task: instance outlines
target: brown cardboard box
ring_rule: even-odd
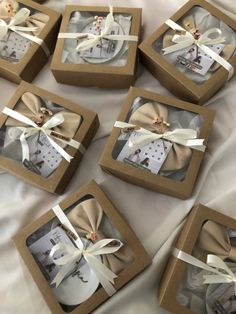
[[[15,83],[19,84],[21,80],[31,82],[46,63],[49,57],[45,53],[41,46],[33,42],[32,42],[31,46],[25,56],[21,59],[19,63],[12,63],[8,61],[4,60],[0,58],[0,76]],[[36,3],[30,0],[19,0],[18,3],[30,9],[31,8],[38,11],[48,15],[49,19],[45,26],[40,33],[38,37],[44,41],[48,48],[51,54],[53,52],[55,45],[61,18],[60,14],[46,7]]]
[[[94,197],[102,207],[104,213],[121,235],[127,245],[129,246],[133,253],[134,258],[133,262],[120,272],[115,280],[115,289],[118,290],[121,288],[142,271],[150,264],[151,260],[140,242],[130,227],[125,221],[108,198],[96,183],[92,181],[63,201],[59,206],[64,210],[71,206],[77,201],[84,198],[85,196]],[[21,232],[14,237],[14,242],[39,289],[46,301],[52,313],[65,313],[55,297],[47,281],[41,272],[35,260],[31,254],[26,244],[28,237],[41,227],[51,220],[55,216],[52,210],[51,210],[28,226],[24,228]],[[74,309],[71,313],[75,314],[90,313],[109,298],[104,289],[100,286],[95,293],[88,299]]]
[[[75,172],[83,156],[79,151],[72,147],[67,146],[66,150],[73,158],[70,163],[63,158],[58,167],[48,178],[43,177],[27,169],[19,162],[7,158],[3,156],[0,156],[0,167],[28,183],[53,193],[61,194],[64,190]],[[83,120],[76,133],[73,139],[81,143],[86,148],[88,147],[99,126],[99,122],[97,114],[81,106],[35,86],[25,82],[22,82],[9,102],[8,107],[14,110],[14,108],[21,97],[25,92],[30,92],[43,98],[51,101],[56,104],[82,116]],[[0,127],[3,127],[6,120],[7,120],[8,116],[2,113],[0,115]]]
[[[100,165],[104,171],[106,171],[124,180],[156,191],[162,193],[168,194],[177,198],[185,199],[191,196],[204,154],[202,151],[193,150],[192,157],[190,161],[184,181],[177,181],[140,169],[113,159],[112,154],[116,142],[120,134],[120,130],[117,128],[113,128],[111,135],[108,140],[101,158],[100,161]],[[150,92],[137,88],[131,87],[127,97],[125,100],[120,113],[117,119],[119,121],[126,121],[131,106],[136,97],[142,97],[152,101],[156,101],[162,104],[167,105],[200,114],[203,118],[203,123],[199,137],[200,138],[205,139],[204,143],[206,146],[212,126],[214,116],[214,112],[208,109],[175,99]]]
[[[129,42],[127,62],[125,66],[112,66],[108,64],[66,64],[61,62],[61,57],[64,44],[64,39],[58,39],[56,46],[55,53],[52,60],[51,69],[56,79],[60,83],[82,86],[94,86],[104,88],[127,88],[134,83],[137,61],[137,48],[138,42]],[[109,14],[109,7],[91,6],[74,6],[68,5],[65,10],[60,30],[61,33],[67,32],[67,29],[71,14],[75,11],[105,13]],[[141,24],[141,14],[142,10],[138,8],[124,8],[114,7],[113,9],[114,13],[119,13],[130,14],[132,17],[132,21],[130,35],[134,35],[139,36]]]
[[[236,220],[230,217],[224,215],[203,205],[199,204],[193,208],[184,226],[176,243],[176,248],[185,252],[191,255],[199,234],[201,230],[203,224],[208,220],[212,221],[229,228],[236,229]],[[176,300],[176,296],[180,286],[184,273],[186,269],[186,263],[182,261],[171,255],[165,270],[161,281],[159,290],[158,295],[158,299],[161,306],[166,309],[172,313],[179,314],[195,314],[191,310],[187,308],[182,305]]]
[[[173,93],[182,99],[188,101],[201,105],[205,103],[209,99],[224,85],[228,77],[228,72],[222,67],[215,71],[209,80],[202,84],[197,84],[188,78],[171,64],[160,54],[154,50],[153,46],[154,42],[164,34],[168,29],[168,25],[164,24],[140,44],[139,47],[141,54],[141,61],[160,82]],[[176,22],[194,6],[200,6],[225,23],[234,30],[236,30],[236,22],[218,9],[204,0],[190,0],[173,15],[170,19]],[[236,65],[236,56],[235,55],[228,61],[235,67]]]

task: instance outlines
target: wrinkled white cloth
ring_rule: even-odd
[[[110,175],[103,173],[97,164],[103,150],[105,143],[120,110],[121,105],[127,94],[127,90],[102,90],[94,88],[81,88],[57,84],[49,69],[50,61],[38,75],[34,83],[39,86],[81,104],[99,113],[101,126],[95,140],[86,153],[86,155],[64,195],[60,197],[55,196],[24,183],[9,174],[0,174],[0,291],[1,301],[0,310],[1,314],[49,314],[50,311],[30,275],[13,244],[11,238],[17,232],[40,216],[91,179],[96,179],[131,226],[153,259],[153,264],[93,313],[100,314],[155,314],[168,313],[159,307],[156,296],[160,279],[172,246],[186,216],[189,212],[194,203],[200,202],[219,211],[236,218],[235,202],[236,196],[236,169],[235,165],[236,143],[235,77],[227,85],[208,102],[207,106],[217,111],[215,123],[201,171],[193,197],[185,201],[180,200],[147,190],[124,182]],[[112,0],[113,5],[143,7],[143,38],[149,35],[187,1],[184,0]],[[166,95],[171,94],[140,65],[139,74],[136,86]],[[3,108],[18,86],[0,78],[0,108]],[[61,11],[65,3],[78,3],[78,1],[63,0],[57,1],[49,0],[48,5]],[[79,4],[96,5],[97,1],[80,0]],[[107,1],[100,0],[98,5],[107,5]],[[236,0],[227,0],[229,4]],[[221,0],[222,4],[227,1]]]

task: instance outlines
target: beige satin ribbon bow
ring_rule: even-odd
[[[76,49],[76,50],[80,51],[84,51],[89,49],[91,48],[101,41],[102,39],[113,40],[118,41],[116,40],[125,41],[138,41],[138,36],[132,35],[128,35],[116,34],[118,35],[109,34],[112,26],[114,25],[113,7],[109,6],[110,11],[106,18],[104,27],[101,29],[101,33],[99,35],[95,35],[91,33],[59,33],[58,38],[77,39],[84,39],[83,41],[79,43]]]
[[[118,276],[103,264],[97,256],[109,255],[118,251],[119,251],[123,244],[120,240],[114,239],[104,239],[97,242],[91,246],[85,248],[83,243],[80,237],[75,229],[58,204],[52,209],[62,225],[66,227],[74,236],[75,238],[73,241],[75,245],[71,244],[71,245],[64,243],[59,243],[54,246],[50,252],[50,256],[53,260],[56,265],[60,266],[60,269],[51,283],[56,285],[56,288],[61,283],[64,278],[73,271],[75,263],[83,257],[88,264],[91,269],[95,274],[108,295],[113,295],[116,291],[113,286],[114,279]],[[59,255],[63,256],[59,258],[55,258]],[[116,243],[116,245],[112,244]]]
[[[207,263],[205,263],[201,261],[189,254],[175,248],[172,253],[176,258],[181,260],[189,264],[210,272],[211,274],[207,275],[203,275],[204,280],[203,284],[210,284],[229,283],[233,283],[234,287],[234,292],[236,296],[236,276],[223,260],[219,257],[215,255],[209,254],[207,256]]]
[[[168,115],[168,109],[164,106],[156,102],[147,102],[132,113],[128,123],[117,121],[114,126],[119,128],[125,131],[130,129],[140,134],[136,141],[130,141],[130,146],[131,152],[136,150],[136,149],[146,145],[155,140],[160,139],[164,139],[172,142],[173,144],[161,169],[163,171],[170,171],[184,168],[188,162],[192,154],[191,148],[203,151],[205,150],[204,139],[197,139],[197,132],[192,129],[176,129],[172,131],[169,130]]]
[[[0,19],[0,40],[4,38],[7,34],[9,30],[16,33],[22,37],[23,37],[41,46],[47,56],[49,56],[50,52],[44,41],[40,38],[36,36],[29,34],[30,32],[34,32],[33,33],[38,31],[39,27],[35,27],[21,26],[22,24],[24,25],[28,19],[31,13],[29,9],[25,8],[21,8],[15,15],[11,17],[10,21],[7,23],[4,19]]]
[[[228,79],[232,77],[234,73],[234,69],[232,65],[222,57],[207,46],[212,45],[223,43],[225,42],[225,37],[222,37],[222,31],[218,28],[213,28],[209,29],[205,32],[196,37],[189,31],[188,31],[178,24],[173,21],[169,19],[164,23],[177,32],[172,38],[172,42],[176,44],[169,46],[162,49],[163,54],[169,54],[181,50],[190,46],[194,44],[198,47],[205,53],[227,70],[229,72]],[[216,35],[213,37],[212,39],[212,35]]]
[[[77,142],[73,138],[81,122],[81,116],[77,115],[78,114],[62,111],[55,114],[46,108],[41,106],[41,101],[39,97],[31,93],[27,92],[21,98],[22,102],[19,103],[14,110],[6,107],[3,109],[3,113],[9,116],[5,124],[7,126],[11,126],[17,130],[18,130],[17,135],[15,139],[19,139],[21,141],[22,149],[22,161],[29,160],[29,150],[27,142],[27,138],[42,131],[46,136],[52,146],[69,162],[72,158],[63,148],[67,145],[74,147],[84,153],[84,148],[81,143]]]
[[[215,254],[216,255],[223,259],[229,258],[232,260],[236,261],[236,247],[231,245],[229,236],[227,228],[219,224],[212,221],[208,221],[204,223],[204,224],[199,235],[193,254],[196,257],[205,261],[207,253]]]
[[[94,199],[90,199],[85,201],[84,201],[75,207],[67,216],[70,221],[79,235],[86,237],[94,243],[95,243],[107,237],[101,229],[101,225],[103,218],[103,211],[99,203]],[[133,261],[133,256],[132,252],[127,245],[123,245],[123,247],[118,251],[112,254],[102,255],[102,260],[105,265],[115,273],[117,274]]]

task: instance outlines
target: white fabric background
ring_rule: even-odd
[[[58,197],[30,186],[5,173],[0,175],[0,305],[0,314],[46,314],[51,313],[47,306],[13,244],[11,238],[22,228],[50,209],[52,205],[56,204],[91,179],[95,178],[130,224],[153,259],[151,266],[103,305],[98,308],[94,313],[133,314],[167,313],[158,306],[156,296],[159,282],[161,275],[175,238],[184,220],[194,203],[200,202],[219,211],[230,215],[236,218],[235,202],[236,198],[236,169],[235,165],[236,145],[236,129],[235,78],[228,83],[219,93],[208,102],[208,107],[214,109],[217,113],[211,138],[194,194],[189,200],[183,201],[147,190],[124,182],[101,171],[97,164],[113,124],[119,112],[122,102],[126,96],[128,90],[101,90],[94,88],[81,88],[57,84],[50,71],[48,62],[34,81],[36,85],[49,90],[98,112],[101,123],[101,127],[93,143],[88,150],[70,185],[63,196]],[[143,7],[143,38],[147,36],[168,18],[182,5],[187,1],[184,0],[113,0],[112,5]],[[171,94],[140,65],[139,74],[136,86],[167,95]],[[18,86],[0,78],[0,106],[2,110]],[[106,0],[95,1],[49,0],[48,5],[61,11],[66,3],[73,3],[97,5],[108,5]],[[235,18],[235,0],[214,0],[217,4],[222,3],[228,10],[231,6],[229,14]]]

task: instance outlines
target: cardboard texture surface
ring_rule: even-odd
[[[106,171],[126,181],[151,189],[155,191],[173,196],[178,198],[185,199],[191,196],[204,155],[204,152],[193,150],[191,159],[188,167],[186,176],[183,181],[177,181],[133,167],[133,166],[123,163],[113,159],[112,154],[115,144],[120,134],[120,130],[117,128],[113,128],[111,135],[108,140],[101,158],[100,161],[100,165],[104,171]],[[125,121],[135,98],[140,97],[146,98],[152,101],[156,101],[164,105],[167,105],[179,108],[199,114],[203,117],[203,123],[199,137],[205,139],[204,144],[207,146],[209,135],[212,127],[214,116],[214,112],[208,109],[175,99],[150,92],[135,87],[131,87],[122,107],[119,115],[116,121]]]
[[[160,54],[152,47],[155,41],[162,36],[170,28],[165,23],[154,32],[154,33],[147,38],[138,46],[141,53],[141,61],[147,68],[160,82],[164,86],[177,96],[184,100],[192,102],[197,104],[202,105],[214,95],[227,81],[228,75],[228,71],[221,66],[218,70],[214,72],[210,79],[204,83],[199,85],[195,83],[187,77],[171,64]],[[214,16],[225,23],[234,30],[236,30],[236,22],[228,16],[223,13],[218,9],[204,0],[190,0],[179,10],[174,15],[169,18],[175,22],[176,22],[192,8],[195,6],[199,6],[207,10]],[[236,68],[236,54],[227,61]]]
[[[134,233],[129,226],[121,216],[108,198],[96,183],[94,180],[70,196],[58,205],[64,210],[74,204],[78,200],[87,195],[94,197],[96,199],[103,209],[104,213],[114,226],[120,233],[122,237],[133,252],[134,258],[133,263],[127,266],[124,270],[120,272],[115,280],[115,289],[118,290],[126,284],[151,263],[151,259],[150,258]],[[54,313],[65,313],[56,299],[46,279],[45,279],[38,266],[26,245],[26,241],[29,236],[53,218],[55,217],[53,211],[51,210],[37,220],[25,228],[18,234],[14,238],[14,242],[31,274],[50,309]],[[89,313],[109,298],[104,289],[100,286],[98,290],[87,300],[74,309],[71,313],[74,314],[82,314]]]
[[[75,172],[83,156],[79,151],[72,147],[67,146],[66,150],[73,158],[69,164],[64,158],[58,167],[52,175],[47,178],[41,176],[25,168],[20,162],[12,160],[2,156],[0,156],[0,167],[28,183],[48,191],[48,192],[60,194],[64,191],[67,185]],[[35,86],[25,82],[22,82],[19,86],[16,92],[10,100],[7,107],[14,109],[14,108],[21,97],[25,92],[30,92],[43,98],[51,101],[56,104],[82,116],[83,120],[76,133],[73,139],[80,143],[87,149],[99,126],[99,122],[97,114],[81,106]],[[6,114],[0,113],[0,127],[3,126],[7,118]]]
[[[127,62],[125,66],[112,66],[108,64],[67,64],[61,62],[61,56],[64,44],[64,39],[58,39],[55,50],[51,66],[51,69],[57,81],[57,82],[66,84],[82,86],[94,86],[104,88],[126,88],[133,84],[135,80],[137,61],[137,50],[138,42],[129,42]],[[68,5],[65,10],[60,30],[61,33],[67,32],[68,25],[72,12],[76,11],[109,13],[109,7],[91,6],[74,6]],[[114,7],[113,9],[114,13],[123,13],[132,15],[132,19],[130,35],[135,35],[139,36],[141,25],[141,17],[142,9],[136,8],[122,8]]]

